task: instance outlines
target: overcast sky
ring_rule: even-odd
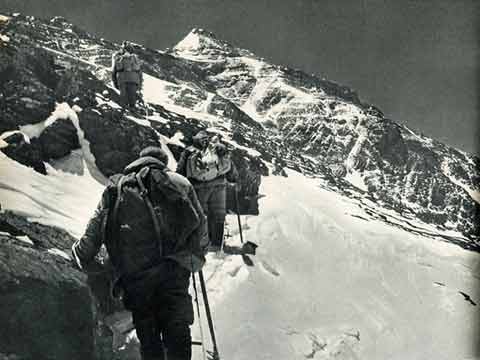
[[[379,107],[389,117],[440,140],[467,151],[480,153],[479,84],[479,68],[480,0],[253,0],[249,1],[229,0],[0,0],[0,12],[17,12],[42,17],[63,16],[90,32],[115,41],[126,39],[160,49],[174,46],[194,27],[206,28],[233,44],[250,50],[274,63],[298,68],[350,86],[359,92],[361,98]]]

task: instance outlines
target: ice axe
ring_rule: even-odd
[[[250,241],[244,242],[243,236],[242,229],[240,214],[239,208],[238,191],[236,187],[235,186],[234,193],[236,210],[239,229],[240,238],[242,245],[242,252],[245,254],[250,254],[255,255],[256,253],[256,249],[258,245]]]

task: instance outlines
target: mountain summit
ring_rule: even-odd
[[[174,51],[196,53],[209,50],[218,52],[226,55],[234,51],[235,49],[233,46],[226,42],[221,40],[213,33],[203,29],[195,28],[190,31],[190,33],[174,47]]]

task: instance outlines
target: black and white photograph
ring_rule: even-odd
[[[0,0],[0,360],[480,360],[480,0]]]

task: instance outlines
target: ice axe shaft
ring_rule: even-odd
[[[212,359],[216,360],[220,360],[216,340],[210,308],[208,300],[206,287],[203,275],[203,273],[200,269],[199,274],[200,284],[204,302],[209,328],[213,346],[213,351],[210,355]]]
[[[246,253],[250,254],[255,255],[258,245],[250,241],[244,242],[240,214],[239,207],[238,192],[235,188],[234,194],[235,198],[235,204],[236,208],[237,218],[239,229],[240,238],[242,245],[242,250]]]

